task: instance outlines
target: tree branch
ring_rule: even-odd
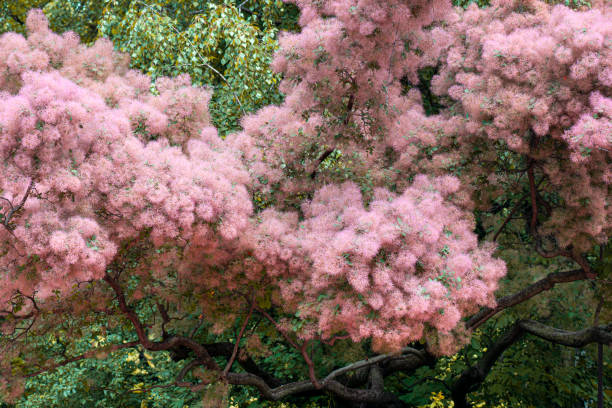
[[[13,206],[11,202],[5,198],[2,198],[9,203],[10,208],[7,213],[2,215],[1,219],[1,223],[8,231],[12,231],[10,224],[13,215],[17,212],[22,209],[24,205],[34,186],[34,181],[35,180],[31,179],[26,191],[21,201],[17,206]]]
[[[535,182],[534,169],[533,162],[530,163],[527,170],[530,190],[530,194],[532,211],[530,223],[530,230],[535,239],[537,235],[537,217],[538,213],[537,202],[537,188]]]
[[[260,368],[251,357],[247,354],[245,359],[238,359],[238,362],[244,370],[261,378],[269,385],[272,387],[279,387],[283,382]],[[206,344],[205,346],[207,350],[212,357],[222,356],[227,357],[231,356],[234,345],[228,342],[218,343]]]
[[[325,151],[317,161],[318,161],[317,165],[310,175],[310,177],[313,181],[315,179],[318,171],[319,166],[335,151],[335,148],[330,148]]]
[[[496,314],[510,307],[523,302],[543,292],[551,289],[557,284],[583,280],[588,278],[588,274],[582,269],[568,271],[551,273],[544,278],[516,293],[497,300],[497,305],[494,309],[489,308],[485,308],[481,310],[475,315],[469,319],[466,325],[468,329],[475,329],[484,323],[490,318]]]
[[[523,320],[518,323],[522,329],[526,332],[553,343],[576,348],[580,348],[592,343],[612,344],[612,323],[592,327],[578,331],[572,332],[563,330],[548,326],[538,322],[530,320]]]
[[[266,319],[272,323],[276,329],[285,339],[289,344],[297,350],[298,350],[299,352],[300,348],[297,344],[279,325],[274,319],[271,315],[264,310],[256,306],[255,305],[255,310],[259,313],[263,315]]]
[[[525,197],[525,195],[523,195],[517,202],[509,214],[495,234],[493,238],[493,242],[496,242],[497,239],[507,224],[511,221],[513,217],[516,212],[521,206]]]
[[[7,13],[9,17],[19,24],[23,26],[25,24],[23,20],[18,17],[18,16],[14,14],[9,11]]]
[[[529,320],[518,320],[498,341],[491,345],[478,363],[463,372],[451,387],[451,392],[456,408],[468,408],[467,394],[476,389],[484,380],[500,356],[513,344],[525,334],[530,334],[556,344],[579,348],[594,343],[612,344],[612,324],[601,326],[595,326],[575,332],[567,331],[548,326],[538,322]]]
[[[270,388],[261,378],[249,373],[229,373],[227,379],[230,384],[251,386],[257,388],[263,398],[273,401],[278,401],[290,396],[316,390],[314,385],[310,380],[299,381],[287,384],[274,388]],[[402,405],[394,395],[388,392],[368,389],[356,389],[347,387],[335,380],[331,380],[324,385],[321,390],[328,391],[347,401],[365,402],[391,408],[392,407],[401,407]]]
[[[128,305],[123,292],[118,282],[109,275],[105,274],[104,279],[111,287],[115,293],[120,309],[123,313],[131,322],[134,327],[140,343],[148,350],[153,351],[162,351],[171,350],[183,346],[191,349],[207,368],[219,371],[219,367],[209,354],[205,347],[190,338],[181,336],[173,336],[161,342],[154,342],[149,339],[143,325],[140,321],[137,315]]]
[[[253,296],[251,298],[249,311],[247,316],[245,318],[239,333],[236,340],[231,356],[227,364],[222,373],[222,377],[225,378],[230,370],[235,360],[239,347],[240,341],[243,335],[250,318],[252,315],[254,308],[254,301]]]
[[[355,371],[374,365],[382,364],[387,361],[393,359],[398,359],[407,354],[417,357],[422,362],[426,361],[426,357],[422,355],[424,352],[410,347],[405,347],[401,353],[394,353],[379,355],[375,357],[364,359],[333,371],[321,381],[323,385],[336,378],[351,371]]]

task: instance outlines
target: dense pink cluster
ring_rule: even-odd
[[[406,133],[406,122],[426,121],[417,92],[402,93],[402,78],[416,79],[416,69],[436,58],[446,44],[433,44],[424,27],[438,21],[451,9],[449,1],[296,1],[301,10],[301,33],[282,35],[273,67],[285,75],[280,88],[287,94],[283,105],[267,107],[243,120],[244,131],[226,139],[241,155],[251,175],[252,186],[268,208],[259,214],[254,230],[244,235],[245,241],[257,243],[252,256],[266,268],[261,272],[281,288],[274,298],[288,312],[295,312],[308,323],[299,331],[302,338],[322,337],[326,339],[346,333],[355,341],[371,338],[378,349],[395,349],[426,335],[440,352],[449,353],[457,345],[455,333],[462,317],[482,305],[492,305],[498,279],[505,273],[505,264],[492,258],[492,248],[478,248],[468,197],[453,176],[427,178],[413,165],[401,167],[405,158],[389,154],[388,147]],[[436,137],[427,132],[421,137],[435,144]]]
[[[0,36],[0,157],[3,164],[0,182],[0,212],[6,225],[0,227],[0,269],[3,273],[0,289],[0,301],[4,302],[17,291],[44,300],[56,290],[61,292],[80,282],[100,279],[116,256],[119,247],[129,240],[147,235],[154,246],[190,242],[194,245],[230,245],[248,225],[251,203],[245,185],[249,177],[234,152],[227,148],[209,123],[206,108],[209,92],[200,88],[192,88],[186,76],[157,82],[158,96],[151,94],[149,77],[127,70],[127,59],[113,51],[111,42],[101,40],[89,48],[79,44],[74,34],[55,35],[48,28],[40,11],[30,13],[27,24],[30,31],[27,39],[11,33]],[[23,207],[8,217],[27,195]]]
[[[401,79],[406,76],[415,82],[417,68],[434,58],[441,49],[431,42],[424,28],[443,17],[451,8],[451,1],[346,0],[305,1],[294,1],[301,9],[301,33],[283,33],[279,40],[280,48],[271,67],[285,75],[280,87],[286,96],[284,105],[265,108],[255,116],[247,117],[243,123],[246,135],[238,136],[237,145],[243,152],[249,164],[255,186],[263,191],[274,190],[280,203],[292,194],[313,192],[313,187],[328,182],[341,182],[349,178],[371,179],[375,186],[390,177],[384,165],[385,146],[382,142],[400,114],[410,109],[414,104],[402,95]],[[321,159],[330,148],[341,155],[342,166],[321,168]],[[317,183],[313,183],[310,176],[318,170]],[[339,167],[349,167],[348,171],[338,171]]]
[[[115,52],[107,39],[85,48],[74,33],[53,34],[40,10],[28,14],[28,38],[12,33],[0,36],[0,313],[28,315],[36,299],[38,309],[57,307],[75,313],[105,310],[116,296],[102,284],[83,291],[80,284],[115,275],[130,303],[148,296],[171,306],[178,316],[199,309],[217,334],[232,326],[248,301],[282,316],[276,327],[297,340],[350,338],[354,341],[371,340],[375,350],[398,350],[409,342],[425,338],[431,351],[451,354],[466,338],[460,319],[483,306],[494,306],[494,292],[507,267],[493,256],[494,245],[478,245],[473,208],[487,209],[492,199],[508,194],[517,197],[528,184],[533,213],[528,226],[541,254],[545,243],[559,253],[576,260],[596,242],[606,242],[612,230],[612,9],[599,1],[593,11],[579,12],[533,0],[494,0],[491,8],[452,11],[450,0],[292,0],[300,7],[302,32],[283,34],[273,67],[283,74],[284,103],[243,118],[243,131],[221,140],[208,119],[209,90],[191,86],[188,76],[158,79],[153,90],[149,77],[128,69],[128,57]],[[431,84],[449,106],[441,115],[426,116],[417,89],[406,91],[406,80],[416,84],[418,68],[440,61],[440,71]],[[0,366],[10,372],[9,360],[21,352],[14,346]],[[139,283],[135,289],[124,283],[136,275]],[[15,303],[16,297],[30,297],[23,308]],[[8,318],[1,330],[14,328]]]
[[[412,185],[399,195],[381,187],[375,190],[373,199],[365,209],[359,187],[353,182],[323,187],[317,191],[312,201],[304,202],[302,208],[304,220],[299,220],[297,214],[282,214],[273,209],[264,210],[254,236],[246,239],[258,241],[253,255],[265,264],[268,274],[279,279],[282,301],[299,311],[300,316],[317,323],[301,334],[308,339],[321,334],[325,339],[345,330],[355,342],[372,337],[376,348],[395,348],[423,337],[429,327],[446,334],[457,326],[462,316],[476,310],[479,305],[492,305],[498,279],[506,272],[503,262],[490,258],[490,249],[478,248],[472,217],[448,202],[447,198],[459,188],[459,182],[453,177],[434,179],[419,175]],[[452,348],[444,348],[442,352],[450,352]]]
[[[549,210],[548,218],[541,228],[542,235],[555,237],[557,245],[562,248],[571,247],[579,251],[588,250],[595,241],[605,242],[612,229],[612,208],[610,201],[612,181],[612,9],[608,5],[579,13],[561,5],[553,7],[538,0],[494,1],[490,8],[480,9],[473,5],[466,10],[459,10],[446,29],[434,31],[434,40],[447,46],[442,58],[443,64],[439,74],[432,81],[434,91],[457,102],[451,112],[446,114],[438,128],[447,144],[454,136],[460,149],[439,162],[447,165],[459,162],[461,157],[475,157],[474,146],[480,149],[480,160],[474,160],[470,172],[471,182],[484,175],[492,185],[499,185],[499,177],[489,173],[486,163],[496,160],[496,149],[507,149],[525,157],[523,166],[531,166],[540,184],[542,176],[546,181],[541,187],[558,195],[560,203]],[[499,194],[499,190],[492,189],[492,195]]]
[[[56,35],[49,31],[41,12],[30,13],[28,39],[11,33],[0,37],[0,156],[5,164],[0,185],[2,214],[7,214],[27,196],[23,206],[0,230],[1,267],[4,274],[0,300],[5,301],[18,291],[45,301],[56,290],[63,294],[77,282],[101,279],[108,269],[125,268],[140,277],[140,286],[128,294],[135,299],[154,295],[176,304],[197,303],[218,332],[231,323],[247,296],[302,319],[297,334],[304,339],[349,335],[355,341],[371,339],[378,349],[396,349],[425,336],[439,352],[452,353],[461,331],[460,318],[483,305],[492,305],[498,279],[505,273],[505,265],[492,257],[493,247],[477,245],[470,201],[459,180],[436,171],[428,176],[407,150],[417,137],[419,146],[437,143],[437,136],[425,131],[428,125],[416,92],[402,94],[402,77],[414,78],[418,67],[436,58],[449,43],[434,44],[423,29],[450,11],[449,1],[369,1],[300,2],[302,33],[284,35],[274,66],[286,75],[282,85],[287,100],[244,119],[244,131],[221,140],[207,118],[208,91],[190,86],[188,77],[158,80],[152,94],[149,78],[128,69],[126,58],[112,51],[112,44],[102,39],[88,49],[72,34]],[[413,123],[423,124],[418,132],[406,134]],[[73,306],[80,310],[96,302],[90,300]],[[252,213],[252,196],[262,211]]]

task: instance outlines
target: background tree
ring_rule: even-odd
[[[277,31],[296,29],[297,9],[278,0],[252,1],[239,1],[125,0],[84,1],[62,0],[20,0],[0,5],[0,32],[25,32],[24,24],[28,10],[35,8],[43,8],[52,29],[58,33],[75,31],[84,43],[89,44],[101,37],[110,38],[120,51],[130,54],[132,67],[149,74],[154,82],[157,77],[189,73],[194,84],[212,86],[215,90],[210,104],[213,122],[222,135],[237,128],[239,116],[270,104],[279,102],[281,97],[277,90],[279,76],[268,69],[276,44]]]

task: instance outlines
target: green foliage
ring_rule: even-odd
[[[461,6],[459,7],[467,8],[470,4],[475,3],[480,7],[488,6],[490,4],[490,0],[453,0],[453,4],[456,6]]]
[[[153,389],[145,392],[143,389],[155,384],[167,384],[172,382],[177,370],[177,364],[171,360],[167,353],[158,353],[150,354],[141,350],[133,349],[113,353],[107,357],[96,360],[90,359],[61,368],[51,373],[42,375],[28,381],[24,397],[16,404],[16,408],[27,408],[48,407],[52,408],[77,407],[136,407],[163,408],[168,407],[181,408],[199,405],[198,395],[185,388],[175,387]],[[108,341],[114,340],[109,336]]]
[[[43,8],[50,0],[24,0],[22,1],[4,1],[0,2],[0,33],[12,31],[22,33],[25,31],[24,25],[26,16],[28,11],[33,8]]]
[[[563,4],[569,7],[577,9],[584,8],[591,8],[591,2],[587,0],[544,0],[548,3],[553,4]],[[453,0],[453,4],[460,7],[467,8],[470,4],[475,3],[479,7],[485,7],[490,4],[490,0]]]
[[[211,86],[215,91],[210,105],[213,122],[222,136],[239,128],[240,117],[266,105],[279,103],[283,96],[276,90],[280,78],[268,68],[276,46],[276,36],[280,30],[297,30],[297,8],[277,0],[218,1],[193,0],[17,0],[0,4],[0,32],[14,31],[23,33],[26,14],[31,8],[42,8],[49,20],[51,28],[58,32],[73,30],[88,44],[101,37],[110,38],[118,49],[131,55],[131,66],[149,74],[153,80],[161,76],[174,76],[187,72],[195,85]]]
[[[282,16],[286,6],[279,0],[268,0],[261,2],[242,2],[176,1],[147,1],[109,0],[104,8],[99,27],[99,35],[110,38],[118,49],[131,55],[131,66],[147,73],[154,79],[160,76],[173,76],[183,73],[189,73],[194,84],[212,86],[215,91],[210,107],[213,122],[222,135],[237,128],[239,119],[244,113],[253,111],[268,104],[280,102],[281,96],[277,89],[279,77],[269,70],[269,64],[276,47],[276,38],[279,28],[288,28],[292,26],[290,19]]]
[[[26,16],[29,10],[35,8],[41,8],[49,18],[51,28],[55,31],[62,32],[70,30],[76,32],[81,38],[83,42],[90,43],[97,37],[99,20],[102,15],[102,11],[105,1],[95,0],[85,0],[81,1],[73,0],[18,0],[0,3],[0,32],[13,31],[23,33]]]

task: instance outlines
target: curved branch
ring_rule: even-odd
[[[118,282],[107,274],[102,278],[106,281],[115,293],[121,311],[131,322],[137,334],[140,344],[148,350],[153,351],[162,351],[171,350],[183,346],[191,349],[207,368],[218,371],[219,367],[215,361],[210,355],[204,346],[190,338],[181,336],[173,336],[161,342],[156,342],[149,340],[148,336],[142,323],[137,315],[130,307],[127,303],[125,296]]]
[[[582,269],[568,271],[551,273],[544,278],[516,293],[508,296],[503,297],[497,300],[497,306],[494,308],[485,308],[469,319],[466,325],[468,329],[475,329],[487,321],[491,317],[507,308],[523,302],[545,291],[552,289],[557,284],[578,281],[587,279],[590,276]]]
[[[261,378],[269,385],[272,387],[277,387],[282,385],[282,381],[263,370],[255,362],[247,353],[245,359],[239,358],[238,362],[244,370]],[[228,342],[224,342],[222,343],[218,343],[206,344],[205,347],[212,357],[222,356],[225,357],[230,357],[232,353],[234,345]]]
[[[518,323],[523,331],[553,343],[576,348],[580,348],[592,343],[600,343],[610,345],[612,344],[612,323],[605,325],[595,326],[575,332],[567,331],[548,326],[538,322],[530,320],[525,320]]]
[[[394,353],[379,355],[371,358],[365,359],[337,369],[333,371],[320,382],[324,385],[339,376],[351,371],[355,371],[374,365],[383,364],[383,363],[392,359],[401,359],[403,355],[408,354],[416,357],[422,362],[426,362],[426,357],[422,354],[425,352],[408,347],[403,349],[401,353]],[[389,374],[386,371],[385,374]]]
[[[182,381],[189,372],[196,367],[201,364],[200,362],[196,360],[192,360],[183,367],[179,373],[176,378],[176,382],[178,382]]]
[[[274,388],[270,388],[261,378],[249,373],[229,373],[227,379],[230,384],[251,386],[257,388],[263,398],[273,401],[278,401],[289,396],[317,390],[314,384],[309,380],[299,381],[287,384]],[[363,389],[356,389],[345,386],[339,382],[334,380],[329,380],[321,389],[332,393],[345,400],[377,404],[388,407],[398,406],[402,406],[397,397],[390,393],[383,390]]]
[[[573,332],[559,329],[531,320],[519,320],[496,342],[491,346],[476,365],[464,371],[455,382],[451,388],[451,392],[456,408],[468,408],[467,394],[475,390],[484,380],[500,356],[513,344],[525,334],[530,334],[556,344],[579,348],[594,343],[612,344],[612,323],[601,326],[596,326]]]

